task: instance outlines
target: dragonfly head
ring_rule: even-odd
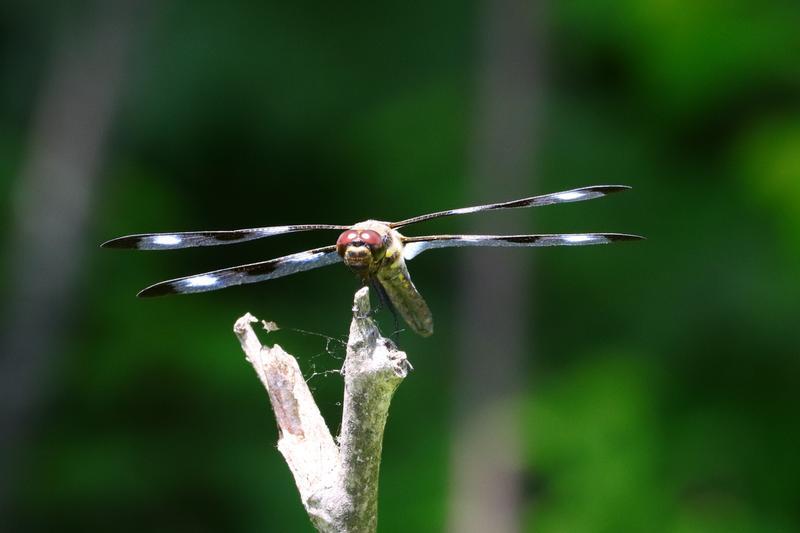
[[[366,274],[375,269],[379,265],[385,254],[386,248],[385,238],[379,233],[370,229],[353,228],[342,233],[339,237],[336,244],[337,251],[347,266],[357,272]]]

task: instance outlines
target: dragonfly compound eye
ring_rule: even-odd
[[[359,240],[360,240],[370,247],[374,247],[382,245],[382,239],[380,235],[376,232],[372,230],[359,230],[358,233]]]
[[[341,234],[337,240],[337,248],[346,246],[350,244],[359,239],[359,232],[354,230],[347,230]]]
[[[346,251],[350,246],[365,247],[365,246],[371,250],[381,249],[383,246],[383,239],[380,234],[373,230],[363,229],[351,229],[342,233],[337,240],[336,249],[340,256],[344,257]]]
[[[340,235],[336,243],[337,247],[346,246],[351,244],[360,245],[367,245],[371,247],[382,245],[383,240],[379,234],[372,230],[361,230],[353,229],[344,232]]]

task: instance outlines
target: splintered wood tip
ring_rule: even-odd
[[[364,286],[355,293],[353,309],[354,316],[359,317],[364,317],[369,315],[371,309],[369,295],[369,286]]]

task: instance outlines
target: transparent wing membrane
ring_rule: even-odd
[[[198,231],[188,232],[139,234],[120,237],[105,242],[101,246],[105,248],[113,248],[147,250],[158,250],[179,249],[195,247],[214,246],[244,242],[289,233],[316,230],[342,230],[350,228],[347,226],[316,224],[307,225],[291,225],[221,231]]]
[[[409,260],[427,250],[441,248],[466,247],[536,247],[559,246],[579,246],[605,244],[621,241],[641,240],[645,238],[636,235],[617,233],[577,233],[575,234],[539,234],[503,236],[495,235],[443,235],[408,237],[404,238],[404,259]]]
[[[589,200],[630,189],[630,187],[621,185],[600,185],[580,188],[559,192],[498,203],[454,209],[422,215],[401,221],[392,223],[390,227],[397,228],[436,218],[491,210],[535,207],[554,204],[575,202]]]
[[[237,285],[254,283],[277,278],[330,265],[341,261],[341,257],[337,254],[335,246],[326,246],[265,261],[238,266],[161,282],[148,287],[140,292],[137,296],[144,297],[161,296],[171,294],[185,294],[211,291]]]

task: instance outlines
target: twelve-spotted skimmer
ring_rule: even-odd
[[[441,217],[500,209],[521,208],[588,200],[629,189],[620,185],[602,185],[582,188],[499,203],[441,211],[396,222],[369,220],[349,226],[320,224],[277,226],[236,230],[141,234],[120,237],[103,243],[102,247],[147,250],[158,250],[220,245],[248,241],[281,234],[314,230],[343,230],[335,244],[273,259],[160,282],[142,290],[137,296],[145,297],[210,291],[236,285],[259,282],[317,268],[342,261],[366,283],[371,283],[384,293],[391,305],[414,331],[424,337],[433,333],[433,322],[430,310],[410,279],[405,262],[430,249],[454,247],[528,247],[593,245],[643,238],[636,235],[616,233],[544,234],[512,235],[440,235],[405,237],[397,229],[416,223]]]

